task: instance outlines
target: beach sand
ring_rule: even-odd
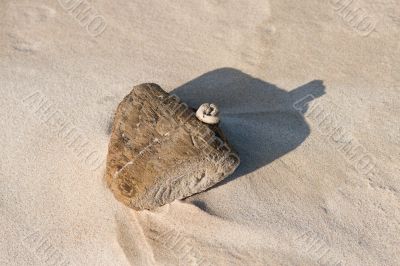
[[[0,108],[1,112],[0,199],[0,265],[400,265],[400,117],[400,2],[386,0],[372,1],[307,0],[298,2],[286,0],[224,1],[216,0],[190,1],[67,1],[2,0],[0,4]],[[203,102],[215,102],[221,110],[221,128],[241,157],[241,165],[234,174],[209,190],[151,211],[135,212],[115,200],[103,181],[113,111],[133,86],[145,82],[154,82],[196,108]]]

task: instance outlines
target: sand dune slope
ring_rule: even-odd
[[[400,237],[400,118],[400,44],[400,4],[396,1],[277,0],[233,1],[208,0],[200,1],[154,1],[2,0],[0,4],[0,148],[0,265],[399,265]],[[242,164],[233,175],[209,190],[153,211],[136,212],[117,202],[102,182],[113,111],[133,86],[145,82],[156,82],[194,107],[204,102],[217,102],[221,111],[221,127],[241,157]]]

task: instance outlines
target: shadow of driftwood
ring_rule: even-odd
[[[220,107],[221,127],[227,138],[241,158],[241,164],[233,174],[217,185],[224,184],[236,178],[253,171],[269,163],[299,146],[310,133],[310,129],[303,117],[294,107],[294,103],[300,100],[301,107],[303,112],[307,111],[309,101],[324,94],[325,88],[321,80],[314,80],[289,92],[281,89],[272,84],[250,76],[236,69],[228,68],[223,68],[206,73],[183,85],[170,92],[177,95],[191,107],[197,108],[204,102],[214,102]]]

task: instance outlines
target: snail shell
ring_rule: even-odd
[[[206,103],[205,103],[201,105],[196,112],[196,117],[203,122],[207,124],[215,124],[219,123],[219,115],[218,117],[219,112],[218,108],[215,104],[211,103],[212,104]]]

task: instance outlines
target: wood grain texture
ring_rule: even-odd
[[[212,186],[232,173],[237,167],[240,161],[238,156],[231,148],[217,125],[208,125],[198,120],[195,115],[194,110],[179,100],[176,96],[170,95],[155,84],[142,84],[133,88],[118,106],[115,116],[109,147],[105,177],[108,185],[117,199],[132,208],[138,210],[155,208],[171,202],[176,199],[181,199],[202,191]]]

